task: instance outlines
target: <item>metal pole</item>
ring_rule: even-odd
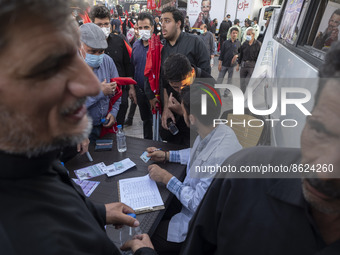
[[[237,2],[236,10],[235,19],[237,19],[238,9],[239,4],[239,0]]]

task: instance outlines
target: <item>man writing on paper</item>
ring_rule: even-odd
[[[86,198],[80,189],[70,180],[66,169],[57,161],[61,147],[77,144],[88,137],[92,125],[86,113],[85,101],[87,96],[96,96],[100,91],[100,84],[93,72],[78,53],[80,44],[77,25],[72,19],[69,6],[70,1],[60,0],[12,0],[10,1],[0,1],[0,22],[7,25],[1,27],[0,32],[0,159],[1,163],[0,176],[0,199],[1,203],[0,218],[0,240],[1,254],[11,255],[32,254],[36,255],[59,254],[98,254],[117,255],[121,253],[107,236],[104,228],[106,224],[138,226],[139,222],[125,214],[134,211],[123,203],[95,204]],[[156,254],[147,246],[152,247],[147,235],[142,235],[129,246],[136,254]]]
[[[199,255],[214,254],[218,255],[233,254],[245,255],[252,254],[270,254],[281,255],[294,254],[305,255],[318,254],[331,255],[340,254],[340,124],[340,61],[340,43],[336,43],[325,57],[325,64],[321,69],[319,75],[322,79],[319,83],[319,88],[315,95],[315,105],[311,116],[307,116],[307,121],[301,136],[301,149],[289,148],[257,147],[246,149],[234,154],[224,162],[223,166],[235,166],[236,177],[245,177],[246,179],[232,179],[230,173],[219,175],[211,185],[192,220],[186,242],[180,254],[194,254]],[[262,174],[260,178],[248,179],[249,174],[241,176],[237,172],[245,166],[254,167],[264,166],[268,164],[272,166],[298,167],[300,173],[304,171],[303,178],[278,178],[264,179]],[[317,170],[320,163],[323,169]],[[290,174],[286,172],[283,177]]]
[[[242,148],[237,139],[232,129],[225,125],[219,125],[215,128],[212,121],[220,116],[221,104],[219,103],[219,93],[210,86],[201,82],[195,82],[190,86],[186,86],[181,92],[182,101],[181,105],[185,121],[188,127],[197,131],[198,135],[192,148],[178,151],[160,151],[153,147],[147,148],[148,156],[153,160],[158,162],[165,161],[187,164],[187,173],[184,182],[179,181],[176,177],[172,176],[169,172],[155,164],[149,166],[149,172],[150,178],[158,182],[164,183],[169,190],[176,196],[182,205],[181,211],[175,215],[169,215],[172,219],[163,219],[152,237],[152,241],[158,254],[164,254],[170,252],[175,254],[179,252],[180,248],[186,237],[189,222],[214,177],[214,174],[196,174],[197,167],[203,167],[214,166],[217,164],[222,164],[225,159]],[[206,90],[210,90],[213,97],[207,96],[207,115],[201,114],[201,99],[202,95],[207,95]]]

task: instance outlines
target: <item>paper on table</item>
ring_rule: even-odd
[[[87,197],[89,197],[100,183],[101,182],[93,181],[83,180],[73,179],[75,178],[71,179],[78,185],[81,187],[84,193]]]
[[[103,172],[103,169],[107,166],[102,162],[91,166],[80,169],[74,171],[79,180],[89,179],[106,173]]]
[[[114,176],[122,173],[135,166],[136,166],[136,164],[128,158],[121,161],[115,163],[111,165],[107,166],[103,169],[104,173],[106,173],[108,177]]]
[[[147,208],[151,208],[159,206],[164,206],[161,196],[155,181],[150,179],[149,175],[144,176],[119,180],[119,185],[120,201],[130,206],[135,210],[141,210]]]

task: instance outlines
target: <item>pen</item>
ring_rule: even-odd
[[[93,159],[88,151],[87,153],[86,151],[86,156],[87,156],[89,161],[92,162],[93,160]]]

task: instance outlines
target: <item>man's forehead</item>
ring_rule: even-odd
[[[138,26],[146,25],[150,25],[148,26],[152,25],[150,24],[150,20],[147,18],[146,18],[142,20],[138,20],[137,23]]]
[[[49,55],[55,55],[60,53],[64,53],[72,51],[79,45],[79,34],[77,30],[76,23],[72,19],[68,24],[66,21],[62,24],[55,25],[51,23],[46,23],[41,20],[32,18],[33,19],[19,22],[17,26],[10,30],[8,35],[9,39],[9,43],[4,52],[3,56],[9,55],[11,56],[10,60],[5,63],[2,60],[0,65],[4,64],[6,66],[10,65],[17,72],[22,72],[16,69],[26,69],[30,66],[35,64]],[[23,66],[27,66],[27,68],[23,68]]]
[[[171,12],[165,12],[167,13],[163,13],[161,16],[162,19],[166,19],[165,18],[169,19],[173,19],[173,16]]]
[[[97,16],[94,20],[94,23],[101,22],[109,22],[110,20],[108,17],[104,18],[97,18]]]

